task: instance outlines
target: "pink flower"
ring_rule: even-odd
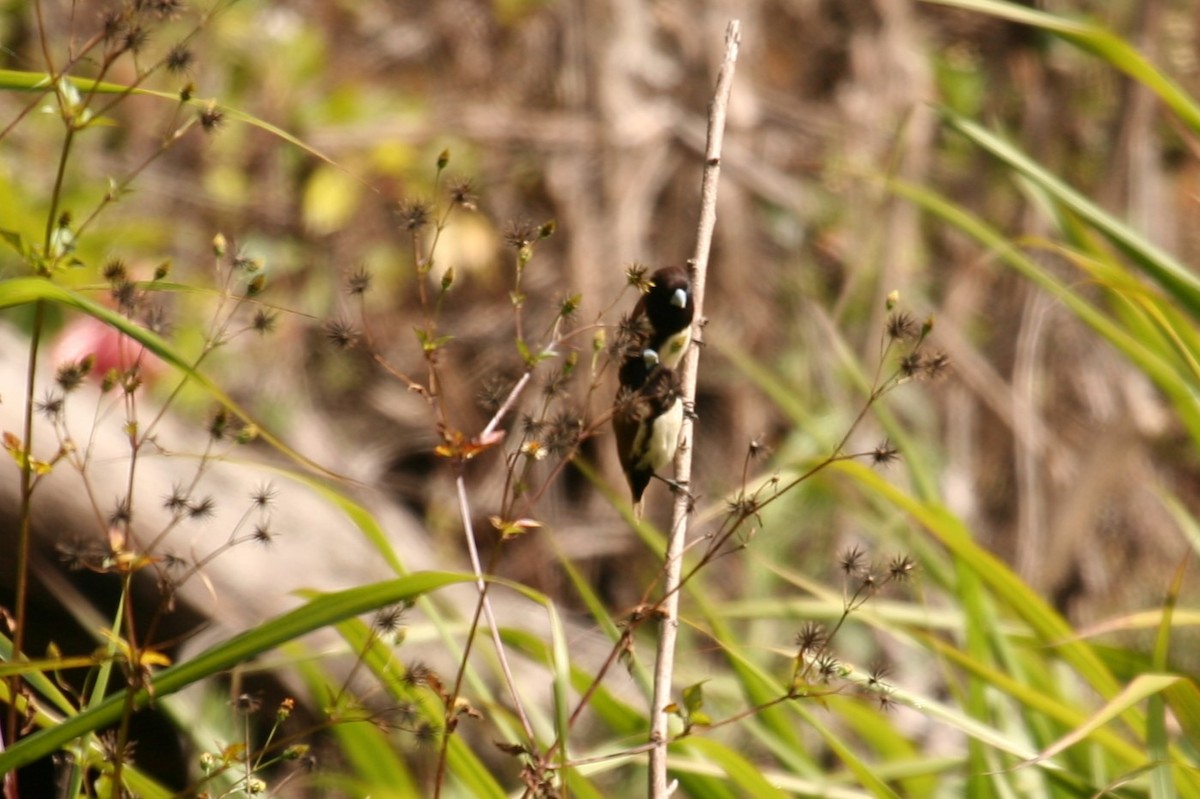
[[[157,357],[145,350],[143,345],[112,327],[91,316],[80,315],[67,324],[55,341],[50,358],[56,367],[66,363],[77,362],[91,354],[94,358],[94,365],[89,374],[98,382],[111,370],[123,372],[135,365],[140,366],[142,379],[152,379],[163,372],[163,364]]]

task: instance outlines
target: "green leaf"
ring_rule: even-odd
[[[525,341],[522,339],[518,338],[516,342],[518,353],[525,365],[531,367],[536,365],[536,360]]]
[[[0,238],[19,254],[24,258],[28,257],[29,251],[28,245],[19,232],[5,229],[0,229]]]
[[[702,709],[704,705],[703,686],[707,680],[687,686],[682,693],[685,708],[688,712],[689,716]]]

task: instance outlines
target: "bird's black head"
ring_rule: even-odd
[[[659,362],[658,354],[654,350],[646,349],[639,352],[628,352],[623,360],[618,373],[619,382],[621,387],[632,391],[642,389],[647,379]]]
[[[650,277],[651,288],[638,302],[653,330],[649,348],[658,349],[658,345],[689,327],[692,323],[695,311],[690,277],[686,267],[677,265],[656,270]]]

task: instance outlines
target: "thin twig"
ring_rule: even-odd
[[[687,532],[690,498],[682,492],[676,496],[671,531],[666,554],[664,585],[666,600],[662,606],[662,617],[655,670],[651,717],[648,795],[653,799],[663,799],[669,795],[667,776],[667,747],[669,715],[664,710],[670,701],[675,648],[678,626],[678,587]],[[692,290],[698,329],[702,326],[705,281],[712,238],[716,220],[716,202],[727,105],[730,96],[740,40],[740,20],[729,21],[725,37],[726,48],[709,114],[706,152],[702,184],[700,216],[695,253],[692,262]],[[685,486],[691,478],[693,427],[691,418],[685,418],[681,429],[680,444],[674,465],[676,480]],[[686,404],[694,402],[697,384],[699,349],[693,345],[685,354],[681,374]]]
[[[501,631],[495,617],[491,602],[487,594],[487,576],[483,569],[475,541],[467,490],[465,480],[461,473],[456,478],[456,491],[460,505],[460,513],[466,527],[466,538],[481,604],[506,683],[510,691],[514,709],[517,714],[529,742],[532,745],[536,738],[531,722],[526,712],[517,688],[517,683],[508,660],[501,636]]]

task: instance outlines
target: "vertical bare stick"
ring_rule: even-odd
[[[652,799],[665,799],[670,793],[667,778],[668,715],[663,710],[670,702],[675,647],[678,627],[678,604],[682,557],[686,538],[690,498],[680,492],[675,499],[671,531],[666,554],[664,589],[666,599],[661,609],[663,615],[658,644],[651,711],[649,795]],[[716,216],[716,202],[727,105],[730,96],[740,40],[740,22],[735,19],[727,25],[725,40],[726,48],[709,113],[697,241],[692,263],[692,288],[697,324],[696,336],[702,328],[705,281]],[[681,429],[680,445],[674,464],[676,480],[686,485],[691,477],[693,422],[686,416]],[[699,348],[692,346],[687,351],[681,368],[685,400],[690,405],[694,401],[697,383]]]

